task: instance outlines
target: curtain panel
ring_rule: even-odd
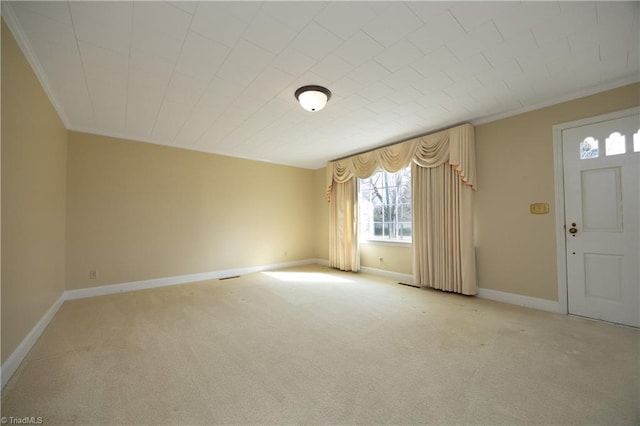
[[[357,271],[359,267],[357,232],[357,208],[352,213],[349,206],[357,206],[356,178],[364,179],[370,177],[379,167],[393,174],[411,163],[412,167],[413,241],[414,262],[413,271],[415,284],[471,295],[477,293],[472,218],[472,192],[476,187],[474,127],[468,123],[452,128],[329,163],[327,167],[327,197],[331,204],[331,218],[334,211],[349,211],[330,220],[330,265],[342,269],[340,259],[353,259],[351,264],[355,269],[344,269]],[[337,196],[351,191],[340,187],[346,184],[353,189],[353,198]],[[348,245],[343,235],[345,229],[355,234]],[[356,222],[350,225],[341,222],[341,220]]]
[[[360,267],[360,258],[358,240],[358,232],[357,183],[355,177],[344,182],[335,184],[332,188],[330,196],[330,208],[329,223],[331,231],[329,241],[330,246],[329,257],[329,262],[330,266],[344,271],[359,271]]]

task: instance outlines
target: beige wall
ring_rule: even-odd
[[[402,244],[367,242],[360,245],[361,259],[361,266],[405,274],[412,275],[412,245]]]
[[[551,300],[557,300],[557,288],[554,167],[552,126],[558,124],[640,105],[640,85],[635,84],[482,125],[476,127],[478,190],[475,197],[475,223],[478,278],[480,287]],[[529,213],[529,204],[535,202],[549,202],[551,210],[549,215],[533,215]]]
[[[477,152],[478,190],[475,194],[474,218],[478,281],[479,287],[544,299],[557,300],[557,270],[554,198],[555,194],[552,126],[558,124],[640,105],[640,84],[635,84],[477,126],[475,131]],[[408,274],[412,274],[411,247],[377,244],[361,244],[361,266]],[[529,204],[535,202],[549,202],[551,210],[549,215],[530,215]],[[328,233],[328,222],[319,224],[320,233]]]
[[[2,22],[2,54],[1,159],[2,235],[1,239],[2,265],[1,312],[2,320],[1,357],[3,363],[28,333],[65,290],[65,213],[66,191],[66,130],[6,25]]]
[[[329,256],[329,204],[326,197],[326,168],[322,168],[314,171],[313,191],[314,195],[314,211],[315,215],[314,222],[314,227],[315,249],[314,257],[328,262]]]
[[[82,133],[69,132],[67,233],[67,288],[72,289],[300,260],[315,257],[315,248],[314,171]],[[97,279],[89,279],[90,270],[97,270]]]

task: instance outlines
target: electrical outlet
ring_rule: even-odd
[[[97,279],[97,271],[93,270],[89,271],[89,279]]]
[[[287,251],[284,251],[283,254],[284,257],[287,257],[288,254]]]

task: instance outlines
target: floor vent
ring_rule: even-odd
[[[238,278],[241,276],[238,275],[236,276],[231,276],[227,277],[219,278],[219,280],[226,280]]]
[[[420,288],[420,286],[412,284],[402,283],[403,282],[398,282],[398,284],[402,285],[416,288]]]

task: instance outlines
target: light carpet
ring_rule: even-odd
[[[1,414],[6,417],[42,416],[44,424],[503,424],[636,424],[639,420],[639,364],[640,332],[631,329],[453,294],[401,286],[390,280],[363,274],[345,273],[314,265],[279,271],[252,274],[235,279],[210,281],[65,302],[3,392]]]

